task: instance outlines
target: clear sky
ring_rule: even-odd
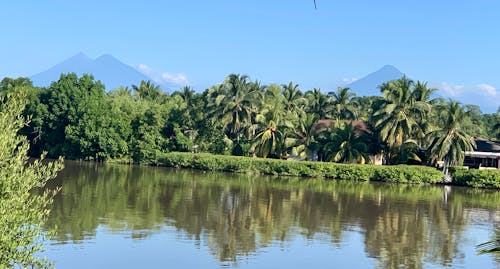
[[[487,112],[493,112],[500,103],[500,0],[461,1],[457,0],[348,0],[317,0],[318,10],[314,9],[313,0],[217,0],[111,1],[107,0],[67,1],[3,1],[0,5],[0,77],[30,76],[46,69],[81,51],[94,58],[107,53],[130,65],[146,67],[159,74],[165,73],[178,81],[186,80],[197,89],[220,82],[228,73],[242,73],[266,83],[273,82],[282,83],[292,80],[301,85],[304,91],[317,86],[326,91],[333,89],[344,81],[362,77],[387,64],[393,65],[412,78],[427,81],[432,85],[443,89],[443,93],[460,98],[478,98],[470,103],[480,103]]]

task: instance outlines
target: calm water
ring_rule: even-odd
[[[50,187],[63,186],[55,201],[47,227],[57,227],[57,237],[47,245],[45,255],[56,262],[56,268],[217,268],[226,267],[249,268],[465,268],[500,268],[500,255],[477,255],[474,246],[500,234],[500,192],[458,188],[341,182],[264,177],[146,167],[110,166],[68,162],[65,169]]]

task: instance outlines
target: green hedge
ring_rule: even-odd
[[[500,188],[500,170],[483,170],[472,169],[468,170],[456,170],[453,174],[453,184],[467,186],[478,188]]]
[[[223,171],[241,173],[254,173],[270,175],[291,176],[314,177],[326,178],[344,180],[358,180],[403,183],[437,183],[442,181],[442,173],[434,168],[422,166],[410,166],[406,165],[390,166],[327,163],[323,162],[293,161],[220,155],[214,155],[203,153],[194,154],[188,153],[173,152],[171,153],[164,153],[159,156],[157,165],[171,167],[191,168],[200,170]]]

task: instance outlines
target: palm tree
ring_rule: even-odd
[[[286,153],[286,138],[290,135],[293,125],[290,120],[285,117],[286,113],[284,110],[284,102],[278,102],[276,103],[267,105],[256,118],[258,131],[254,139],[253,148],[257,156],[265,158],[271,155],[278,158],[283,157]]]
[[[303,97],[298,84],[294,84],[290,81],[289,84],[283,84],[282,87],[283,88],[282,93],[284,97],[285,107],[284,109],[289,112],[297,115],[303,108],[307,102],[307,99]]]
[[[148,81],[141,80],[141,81],[139,86],[135,85],[132,85],[132,88],[136,97],[140,99],[147,99],[151,101],[157,101],[158,99],[162,94],[162,90],[159,86],[148,80]]]
[[[424,134],[418,120],[431,110],[431,106],[428,102],[414,99],[414,82],[405,76],[400,79],[384,83],[380,88],[384,98],[374,104],[375,110],[373,117],[373,121],[376,129],[379,132],[381,140],[386,143],[390,150],[395,151],[399,151],[404,142],[413,137],[411,136],[422,137]]]
[[[294,137],[289,138],[289,142],[287,144],[291,145],[292,150],[295,154],[307,159],[311,160],[315,152],[318,148],[319,144],[316,140],[315,136],[318,135],[318,126],[317,124],[318,116],[314,114],[305,113],[299,118],[299,122],[295,130]]]
[[[126,87],[121,86],[115,89],[114,89],[107,94],[110,96],[131,96],[131,90],[127,87]]]
[[[191,108],[193,101],[195,93],[195,92],[192,88],[188,86],[184,86],[178,94],[180,95],[186,104],[188,108]]]
[[[443,120],[440,125],[440,128],[429,133],[428,136],[431,142],[429,148],[431,159],[433,162],[444,161],[444,169],[445,179],[448,180],[448,169],[449,165],[462,165],[466,151],[474,151],[475,143],[471,137],[463,130],[462,125],[463,121],[469,116],[467,114],[463,109],[456,101],[452,101],[446,106],[441,109],[441,117]]]
[[[412,92],[412,96],[415,102],[428,103],[431,107],[437,104],[439,100],[438,98],[432,98],[432,95],[438,90],[435,88],[429,88],[426,82],[417,81],[413,91]],[[422,113],[417,115],[417,121],[419,125],[424,133],[428,133],[431,128],[431,121],[427,120],[431,109],[426,109],[418,112]]]
[[[257,89],[255,86],[248,82],[248,77],[243,75],[230,74],[225,80],[223,84],[210,89],[207,95],[208,99],[209,114],[213,119],[213,121],[221,121],[223,129],[224,129],[229,137],[238,141],[244,130],[252,124],[252,114],[255,110],[255,99],[258,94]]]
[[[330,98],[322,93],[320,89],[315,88],[311,91],[307,91],[305,95],[308,101],[308,108],[307,112],[312,113],[318,115],[319,119],[326,119],[327,109],[330,103]]]
[[[328,92],[328,96],[332,97],[332,101],[333,107],[331,111],[332,118],[335,118],[338,123],[341,120],[354,120],[357,114],[354,108],[351,103],[352,98],[356,95],[350,91],[350,88],[346,87],[347,88],[339,87],[336,92]]]
[[[327,160],[344,163],[366,163],[369,159],[368,155],[369,149],[365,135],[361,130],[357,130],[351,123],[345,125],[341,128],[337,128],[332,134],[331,132],[328,140],[329,142],[324,145],[324,150],[327,154]]]

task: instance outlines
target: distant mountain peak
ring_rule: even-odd
[[[110,60],[119,61],[119,60],[110,54],[102,54],[102,55],[98,57],[93,61],[106,60]]]
[[[385,65],[376,71],[367,75],[366,76],[351,83],[346,86],[353,90],[358,96],[369,96],[380,95],[380,91],[378,88],[378,86],[385,82],[401,78],[404,74],[398,69],[392,65]]]
[[[386,71],[396,71],[400,73],[402,72],[399,69],[392,65],[385,65],[378,70],[379,71],[383,70]]]
[[[52,81],[57,81],[62,73],[75,73],[79,76],[86,74],[92,74],[96,80],[99,80],[105,84],[107,90],[111,90],[121,86],[125,86],[138,85],[141,80],[150,80],[149,77],[139,72],[132,67],[125,64],[116,58],[109,54],[104,54],[95,59],[92,59],[85,54],[81,52],[44,71],[30,77],[34,85],[44,87],[49,86]]]
[[[91,58],[89,56],[82,52],[80,52],[67,59],[68,60],[80,59],[85,60],[91,60]]]

